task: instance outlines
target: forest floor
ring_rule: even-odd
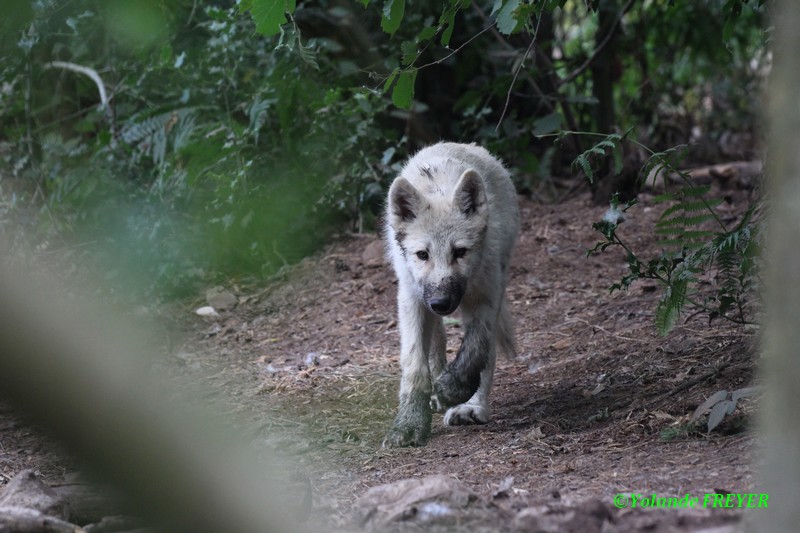
[[[206,302],[190,302],[178,309],[183,330],[168,359],[174,372],[204,385],[211,402],[240,419],[255,447],[283,458],[294,479],[301,479],[311,500],[302,517],[312,529],[340,530],[589,531],[738,531],[748,515],[762,510],[702,506],[706,494],[760,493],[752,461],[757,442],[751,428],[758,400],[746,399],[713,432],[687,431],[689,416],[705,399],[721,390],[732,391],[757,384],[755,331],[687,311],[670,335],[659,337],[652,321],[661,290],[653,283],[635,283],[628,292],[609,293],[608,287],[628,272],[623,255],[617,250],[586,258],[586,252],[600,237],[591,227],[605,212],[581,193],[557,205],[542,205],[521,197],[522,229],[512,265],[508,297],[516,323],[519,354],[514,360],[499,359],[492,396],[492,420],[484,426],[444,427],[441,415],[434,415],[433,437],[425,448],[383,449],[380,444],[395,415],[400,371],[394,273],[383,257],[383,244],[377,235],[346,236],[283,274],[283,279],[266,287],[231,286],[240,303],[217,318],[194,317],[193,310]],[[24,468],[35,468],[46,481],[58,481],[71,468],[53,444],[23,422],[7,406],[0,406],[0,484]],[[663,208],[644,193],[619,230],[632,248],[654,254],[653,225]],[[700,498],[696,506],[679,509],[615,507],[616,494]],[[750,192],[731,188],[717,212],[730,223],[745,209]],[[402,502],[386,500],[369,488],[415,478]],[[448,322],[448,356],[454,356],[462,332],[456,319]],[[714,271],[706,275],[709,288],[716,283]]]

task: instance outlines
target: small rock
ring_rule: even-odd
[[[371,488],[355,502],[356,518],[361,527],[369,524],[373,527],[380,528],[396,521],[409,520],[413,518],[420,519],[420,513],[427,522],[439,517],[449,516],[452,508],[464,508],[478,497],[462,483],[448,476],[437,475],[420,478],[407,479]],[[426,506],[433,501],[438,506]]]
[[[512,526],[512,531],[541,532],[558,531],[548,521],[544,515],[542,510],[535,508],[525,508],[518,512],[513,521]]]
[[[206,293],[206,302],[217,311],[226,311],[234,308],[238,303],[238,298],[228,290],[218,286],[208,290]]]
[[[450,507],[444,504],[437,502],[428,502],[418,507],[417,516],[421,521],[429,521],[449,515],[453,512]]]
[[[497,489],[493,492],[492,497],[494,499],[503,498],[507,498],[513,486],[514,480],[514,476],[508,476],[500,483]]]
[[[143,526],[141,520],[127,516],[105,516],[100,522],[86,526],[84,529],[86,533],[108,533],[127,532],[142,529]]]
[[[203,306],[194,311],[198,316],[216,318],[220,316],[217,312],[214,307],[208,306]]]
[[[575,513],[573,517],[564,524],[564,530],[571,531],[579,531],[589,533],[601,533],[606,526],[606,522],[614,522],[613,516],[607,507],[598,499],[590,499],[579,506],[575,508]]]
[[[82,533],[84,530],[78,526],[46,514],[34,509],[16,506],[6,506],[0,505],[0,531],[23,533],[29,532],[66,533]]]
[[[212,337],[218,335],[222,330],[222,326],[218,323],[214,322],[206,331],[205,334],[207,337]]]
[[[68,501],[38,479],[32,470],[23,470],[14,477],[6,487],[0,500],[0,506],[7,507],[18,507],[31,509],[61,520],[67,520],[69,516],[69,505]]]

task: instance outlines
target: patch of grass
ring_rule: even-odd
[[[703,434],[699,425],[692,422],[690,422],[664,428],[660,433],[660,440],[664,442],[668,442],[677,440],[686,439],[693,436],[699,436]]]
[[[275,390],[271,398],[283,418],[288,418],[298,423],[297,429],[313,442],[324,443],[323,447],[330,447],[370,445],[381,442],[385,431],[390,425],[396,406],[396,391],[397,381],[394,377],[367,375],[354,377],[342,377],[339,387],[328,387],[311,391],[295,390],[290,386]]]

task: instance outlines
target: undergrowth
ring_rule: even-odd
[[[655,203],[665,207],[654,227],[654,233],[661,250],[656,256],[646,257],[629,245],[620,231],[627,212],[636,204],[636,200],[622,202],[616,194],[602,219],[592,225],[604,238],[587,251],[588,256],[600,254],[611,248],[619,248],[624,251],[629,273],[609,287],[610,292],[627,289],[638,280],[655,280],[662,290],[655,312],[655,325],[661,335],[667,335],[684,312],[705,313],[709,320],[722,319],[739,324],[751,324],[753,319],[752,300],[759,285],[759,255],[761,236],[756,214],[760,204],[754,200],[735,224],[726,224],[715,209],[725,200],[720,196],[711,196],[711,186],[696,184],[689,173],[678,166],[687,153],[687,147],[681,146],[661,152],[654,152],[628,137],[630,132],[606,136],[598,143],[578,156],[574,165],[582,170],[591,181],[595,178],[594,165],[604,158],[613,157],[615,173],[622,169],[622,142],[634,142],[651,154],[639,171],[640,183],[649,179],[662,181],[664,192],[654,197]],[[716,283],[711,290],[704,287],[704,281],[715,277]]]
[[[87,262],[116,293],[149,300],[193,295],[208,283],[246,279],[265,280],[285,265],[311,254],[335,232],[372,223],[374,196],[382,196],[394,159],[375,157],[391,146],[402,149],[400,138],[376,120],[390,104],[379,92],[357,86],[358,73],[344,76],[319,41],[303,44],[295,27],[274,38],[258,37],[253,22],[226,3],[173,3],[151,12],[148,3],[138,7],[169,29],[154,42],[118,42],[109,28],[110,15],[94,0],[76,0],[65,10],[50,2],[36,2],[32,9],[33,22],[24,38],[8,49],[0,73],[0,169],[3,219],[8,219],[9,242],[40,242],[39,250],[70,249],[75,262]],[[26,255],[21,245],[11,248],[17,258]],[[316,60],[310,62],[309,47],[314,47]]]

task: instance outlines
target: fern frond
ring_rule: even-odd
[[[591,159],[594,158],[600,159],[608,157],[609,152],[614,162],[614,172],[618,174],[622,169],[623,165],[621,140],[625,137],[618,134],[610,134],[588,149],[576,157],[572,164],[575,167],[579,167],[593,184],[595,175],[591,165]],[[624,135],[627,136],[628,132]]]
[[[687,287],[687,281],[674,281],[671,285],[666,288],[664,293],[658,304],[655,315],[655,324],[657,329],[662,336],[667,334],[674,326],[686,301],[686,296],[685,292]]]
[[[582,153],[575,160],[573,164],[577,164],[583,171],[590,183],[594,183],[594,174],[587,156],[587,152]]]
[[[659,220],[656,224],[656,227],[664,227],[680,225],[685,227],[692,226],[696,226],[713,219],[713,215],[705,213],[699,215],[687,216],[683,214],[679,214],[671,218],[663,220]]]
[[[185,146],[196,128],[196,117],[197,107],[175,109],[149,116],[134,115],[123,127],[120,132],[121,139],[126,143],[138,149],[139,153],[150,157],[157,166],[163,165],[166,159],[170,135],[173,139],[173,149],[177,150]]]
[[[680,194],[684,197],[701,197],[708,193],[711,189],[710,185],[701,185],[699,186],[686,186],[681,189]]]
[[[623,169],[624,165],[623,156],[623,152],[621,144],[619,140],[614,140],[614,147],[611,153],[613,158],[614,164],[614,174],[617,175],[621,173]]]
[[[653,198],[653,202],[657,204],[659,203],[663,203],[671,201],[676,200],[676,198],[674,194],[667,192],[662,194],[654,196]]]
[[[684,230],[683,234],[684,238],[691,240],[707,239],[714,235],[714,232],[706,230]]]
[[[684,245],[684,241],[680,236],[674,238],[660,239],[656,241],[658,245],[664,248],[680,248]]]
[[[656,235],[682,235],[686,232],[682,226],[667,226],[665,227],[658,227],[653,230]]]
[[[128,144],[135,144],[152,135],[159,130],[162,129],[172,116],[172,113],[164,113],[159,115],[148,117],[138,122],[134,121],[125,125],[120,132],[121,139]]]
[[[677,172],[677,167],[680,163],[688,154],[688,145],[680,145],[661,152],[655,153],[649,157],[642,167],[640,173],[640,178],[643,183],[652,173],[657,177],[661,174],[665,187],[667,184],[667,175],[670,171]]]

